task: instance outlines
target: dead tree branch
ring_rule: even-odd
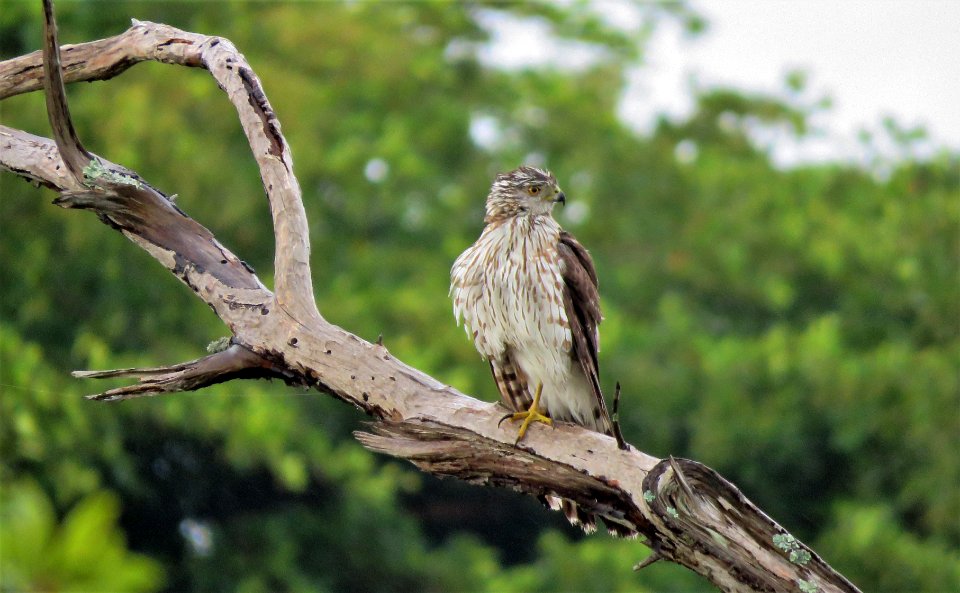
[[[89,210],[152,255],[212,308],[234,335],[227,350],[171,367],[76,373],[80,377],[138,377],[139,383],[92,397],[107,400],[194,389],[236,378],[280,377],[288,383],[317,388],[361,409],[377,419],[371,433],[356,433],[367,448],[409,460],[424,471],[476,483],[511,487],[533,495],[558,494],[590,510],[636,528],[658,557],[685,565],[726,591],[785,591],[857,592],[853,585],[753,505],[734,486],[703,465],[688,460],[658,459],[635,450],[622,451],[614,439],[572,425],[530,432],[519,448],[513,445],[514,432],[497,427],[503,410],[462,394],[394,358],[381,344],[371,344],[324,320],[316,308],[312,290],[307,222],[289,148],[255,73],[227,39],[186,32],[161,24],[138,22],[121,35],[103,40],[58,48],[51,2],[45,0],[47,26],[43,51],[0,63],[0,98],[44,88],[55,141],[0,125],[0,168],[58,191],[57,206]],[[250,269],[208,231],[134,173],[86,151],[72,127],[63,82],[109,79],[143,60],[207,69],[233,104],[257,162],[270,205],[276,239],[276,292],[270,292]]]

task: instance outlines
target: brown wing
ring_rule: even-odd
[[[559,237],[558,251],[563,264],[562,268],[565,285],[564,295],[564,305],[572,337],[572,347],[571,354],[579,363],[591,386],[597,404],[593,411],[598,430],[613,437],[612,425],[606,407],[599,380],[598,346],[598,326],[602,318],[600,308],[597,275],[592,261],[586,249],[570,234],[562,230]]]
[[[515,363],[508,347],[499,358],[490,360],[490,366],[494,379],[502,398],[504,404],[513,411],[525,411],[530,407],[533,401],[528,389],[527,378],[524,372]]]

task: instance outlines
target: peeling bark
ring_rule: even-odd
[[[634,527],[654,553],[643,565],[661,558],[681,564],[702,575],[724,591],[785,591],[854,592],[858,589],[798,540],[784,546],[785,531],[714,471],[693,461],[655,458],[634,449],[620,450],[615,439],[568,424],[532,430],[518,447],[513,445],[514,431],[497,426],[503,409],[467,396],[394,358],[380,342],[372,344],[322,319],[313,298],[306,219],[288,145],[255,73],[229,41],[136,20],[128,31],[108,39],[58,48],[51,4],[45,0],[47,23],[46,47],[41,51],[0,63],[0,98],[45,88],[55,141],[0,125],[0,168],[61,193],[54,203],[64,208],[89,210],[152,255],[215,311],[234,335],[225,351],[171,367],[75,372],[80,378],[137,377],[139,383],[98,394],[93,399],[110,400],[195,389],[235,378],[278,377],[291,384],[312,387],[358,407],[375,418],[371,430],[355,435],[369,449],[406,459],[424,471],[478,484],[509,487],[534,495],[555,494],[575,501],[585,509]],[[143,60],[207,69],[234,105],[257,162],[270,205],[276,239],[276,292],[269,291],[245,263],[216,241],[215,236],[133,172],[86,152],[72,128],[62,83],[109,79]]]

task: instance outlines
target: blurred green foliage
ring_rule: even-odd
[[[120,505],[114,493],[98,492],[87,495],[72,508],[58,526],[52,502],[35,482],[25,481],[4,485],[0,505],[0,539],[5,545],[0,561],[4,590],[77,591],[101,590],[139,592],[156,590],[162,582],[162,569],[158,562],[142,555],[130,553],[126,548],[123,534],[116,525]]]
[[[723,89],[701,91],[694,114],[640,137],[615,116],[626,70],[642,61],[645,36],[663,19],[677,19],[695,33],[706,24],[681,5],[641,5],[641,31],[626,32],[597,17],[590,4],[153,3],[63,2],[58,7],[63,42],[81,42],[121,32],[132,16],[231,38],[260,75],[291,144],[310,222],[317,297],[325,317],[370,340],[381,334],[397,356],[468,393],[495,400],[489,373],[452,319],[447,294],[449,265],[480,231],[483,200],[493,174],[526,161],[543,162],[556,173],[571,200],[558,218],[592,250],[600,274],[604,309],[602,365],[608,390],[616,379],[625,385],[621,414],[627,439],[651,454],[688,456],[718,469],[775,518],[868,591],[946,591],[960,583],[960,434],[958,240],[960,214],[960,156],[946,150],[923,162],[909,156],[920,131],[884,128],[903,158],[871,169],[831,163],[780,170],[749,136],[759,125],[791,138],[808,133],[809,115],[823,104],[803,103],[803,74],[788,75],[783,99]],[[708,582],[661,562],[637,575],[628,569],[648,552],[640,545],[597,535],[585,538],[525,497],[431,478],[364,450],[349,436],[365,419],[331,398],[267,383],[236,382],[195,393],[107,405],[85,402],[79,395],[104,387],[69,379],[69,369],[150,366],[196,357],[225,330],[209,310],[140,250],[89,216],[50,207],[51,196],[6,174],[0,176],[0,478],[3,482],[0,589],[150,591],[709,591]],[[258,174],[228,102],[205,73],[146,63],[109,82],[68,88],[79,133],[90,149],[132,168],[162,189],[270,282],[273,236]],[[548,66],[504,70],[478,60],[477,51],[489,37],[476,15],[535,19],[564,41],[597,49],[594,63],[576,70]],[[39,48],[38,5],[14,1],[0,9],[0,58]],[[42,96],[33,93],[0,103],[2,123],[48,136]]]

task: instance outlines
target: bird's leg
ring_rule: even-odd
[[[540,413],[538,409],[543,386],[541,381],[537,387],[533,401],[530,407],[527,411],[509,414],[503,417],[500,422],[509,419],[512,421],[522,420],[523,421],[520,427],[515,443],[515,445],[521,441],[527,429],[532,422],[537,421],[550,425],[554,424],[551,418]]]

